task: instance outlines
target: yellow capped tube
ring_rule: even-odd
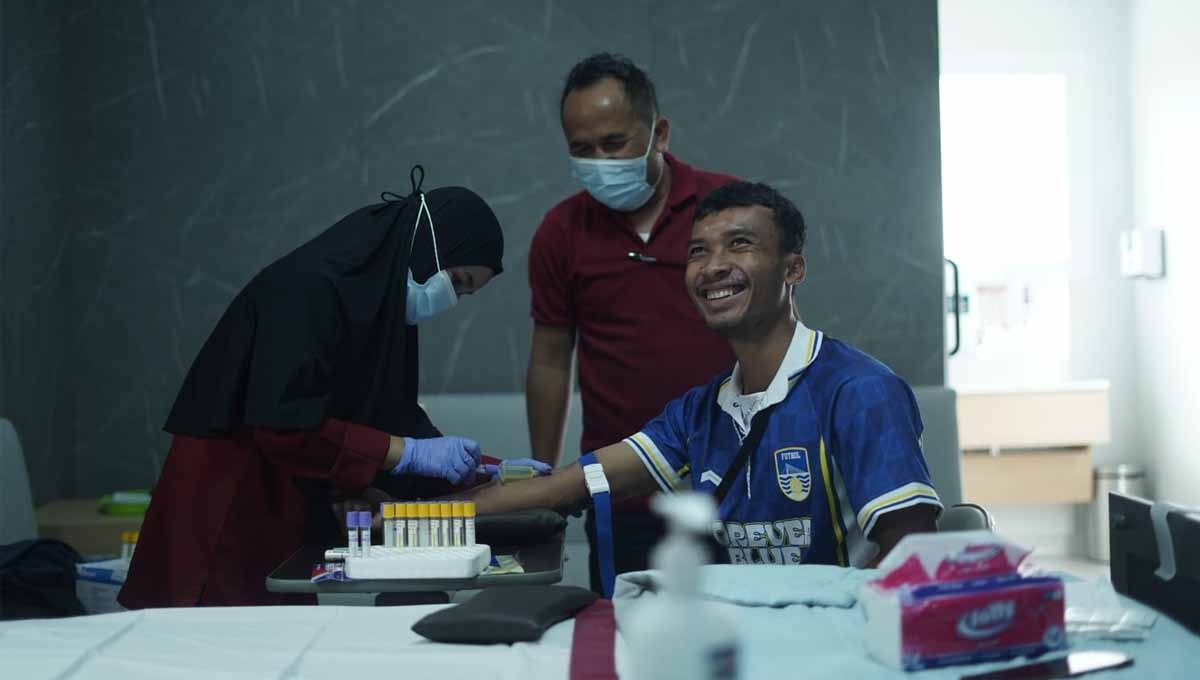
[[[406,534],[405,547],[411,548],[419,546],[418,533],[418,520],[416,507],[414,503],[404,503],[402,506],[404,515],[406,519]]]
[[[465,545],[472,546],[476,544],[476,529],[475,525],[476,505],[474,501],[468,501],[464,503],[464,525]]]
[[[395,547],[394,538],[395,512],[395,504],[388,502],[381,504],[381,513],[383,517],[383,546],[386,548]]]
[[[466,545],[464,531],[464,503],[460,502],[453,502],[451,505],[451,544],[455,546],[462,546]]]
[[[430,504],[430,534],[431,540],[430,545],[434,547],[441,547],[443,544],[443,533],[440,507],[440,503],[435,502]]]
[[[392,533],[391,540],[391,548],[404,548],[404,541],[408,536],[408,521],[404,516],[404,503],[393,503],[395,518],[391,520],[391,528]]]
[[[450,544],[450,520],[445,513],[445,504],[439,501],[433,507],[434,526],[433,527],[433,545],[443,549]]]
[[[423,502],[417,505],[419,533],[418,539],[420,547],[430,547],[432,544],[430,511],[430,504]]]

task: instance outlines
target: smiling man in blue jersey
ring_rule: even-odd
[[[793,293],[806,277],[804,218],[793,203],[767,185],[738,182],[714,190],[697,206],[687,253],[686,286],[706,325],[725,336],[738,360],[732,369],[676,399],[637,433],[595,452],[613,497],[689,487],[718,495],[720,520],[712,533],[732,563],[873,565],[908,533],[935,531],[935,520],[942,506],[931,483],[920,445],[922,424],[912,389],[886,366],[857,349],[804,326],[796,312]],[[583,467],[575,464],[545,478],[483,489],[475,496],[481,513],[533,507],[576,508],[589,498]]]

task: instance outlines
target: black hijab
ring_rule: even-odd
[[[406,197],[383,193],[383,202],[359,209],[262,271],[235,297],[192,365],[164,428],[170,433],[202,437],[225,437],[243,426],[261,426],[279,430],[316,429],[329,417],[369,426],[394,435],[437,436],[437,432],[416,402],[419,378],[417,328],[406,324],[405,308],[408,269],[419,283],[436,273],[429,219],[419,213],[423,195],[435,228],[441,268],[475,265],[502,272],[503,237],[498,219],[482,198],[463,187],[440,188],[421,195],[422,168],[413,168],[413,192]]]

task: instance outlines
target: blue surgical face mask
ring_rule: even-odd
[[[422,214],[428,217],[429,222],[437,272],[423,283],[416,283],[410,268],[407,274],[408,278],[406,301],[406,320],[409,325],[414,325],[432,318],[454,306],[458,298],[451,279],[446,271],[441,269],[437,246],[436,231],[433,225],[432,216],[426,204],[423,192],[420,197],[421,201],[413,234],[413,242],[421,223]]]
[[[653,147],[655,122],[651,128],[650,141],[645,153],[641,157],[626,159],[588,159],[569,157],[572,175],[594,199],[614,210],[628,212],[642,208],[653,195],[658,181],[653,186],[646,181],[648,158]],[[660,169],[659,180],[662,174]]]
[[[409,325],[414,325],[432,318],[454,306],[458,299],[451,280],[445,270],[439,271],[423,283],[416,283],[410,270],[408,274],[408,285],[406,311],[406,320]]]

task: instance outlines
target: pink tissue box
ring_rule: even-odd
[[[1052,577],[1024,577],[1016,574],[1016,564],[1027,554],[1004,544],[993,534],[965,538],[965,533],[922,538],[925,555],[910,554],[885,561],[895,565],[883,578],[865,584],[859,595],[866,619],[865,635],[868,651],[874,658],[896,669],[913,670],[1036,655],[1066,647],[1062,580]],[[938,538],[945,549],[939,562],[929,558]]]

